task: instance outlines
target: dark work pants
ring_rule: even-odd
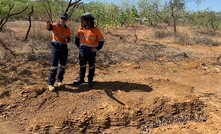
[[[56,80],[56,76],[58,71],[57,81],[61,83],[64,78],[65,68],[67,61],[68,53],[67,44],[53,45],[52,43],[51,54],[51,68],[49,78],[49,83],[47,84],[51,85],[55,85],[54,84]],[[59,66],[57,65],[60,64]]]
[[[95,74],[95,62],[96,52],[92,52],[91,49],[91,47],[84,46],[80,46],[80,51],[79,56],[80,64],[79,62],[80,66],[79,75],[80,80],[83,80],[85,78],[86,68],[87,62],[89,66],[88,79],[89,82],[92,82]]]

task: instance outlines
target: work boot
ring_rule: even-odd
[[[94,85],[95,84],[91,81],[89,82],[88,83],[88,87],[93,87]]]
[[[58,82],[58,87],[61,87],[65,85],[61,82]]]
[[[54,85],[48,85],[49,92],[50,91],[54,91],[55,89]]]
[[[75,82],[72,83],[75,85],[79,85],[83,83],[85,83],[84,79],[81,79]]]

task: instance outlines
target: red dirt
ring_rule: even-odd
[[[106,42],[104,47],[98,54],[95,81],[95,86],[90,89],[87,85],[75,86],[71,85],[78,73],[77,49],[71,44],[69,44],[70,54],[64,82],[65,86],[61,88],[56,88],[56,92],[49,92],[47,89],[47,79],[49,71],[49,50],[46,45],[47,41],[42,41],[41,47],[46,49],[36,49],[34,54],[30,52],[30,46],[26,43],[19,41],[21,47],[14,45],[10,48],[18,54],[17,58],[13,58],[8,60],[2,60],[0,66],[0,127],[0,133],[71,133],[81,133],[126,134],[155,133],[171,134],[184,133],[199,134],[203,133],[208,134],[217,134],[221,133],[221,89],[221,62],[219,58],[221,50],[220,46],[193,45],[189,46],[181,45],[174,43],[170,40],[156,40],[152,37],[153,33],[150,27],[138,26],[137,31],[138,35],[137,44],[134,43],[134,35],[130,29],[113,29],[105,31]],[[18,22],[9,24],[11,30],[23,32],[18,26]],[[5,39],[12,44],[17,41],[13,39]],[[5,37],[6,31],[0,37]]]

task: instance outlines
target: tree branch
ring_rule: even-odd
[[[65,13],[68,13],[69,15],[69,19],[73,13],[77,8],[80,5],[80,2],[81,0],[78,0],[72,3],[72,0],[69,1],[68,5],[65,11]],[[72,7],[72,9],[69,11],[70,8]],[[73,6],[73,7],[72,6]]]
[[[50,6],[50,2],[47,0],[39,0],[43,3],[42,4],[44,7],[46,11],[51,22],[53,23],[52,14],[51,7]],[[44,3],[47,2],[47,5]]]
[[[19,12],[11,14],[8,16],[10,17],[20,14],[25,11],[28,7],[28,4],[24,9]]]
[[[7,15],[4,17],[3,18],[2,20],[1,18],[0,25],[0,33],[2,31],[3,27],[7,22],[10,17],[20,14],[26,10],[27,10],[28,6],[28,5],[23,9],[21,11],[14,13],[11,14],[11,12],[15,5],[14,4],[10,5],[9,3],[9,7]]]
[[[27,39],[29,35],[32,24],[31,21],[32,23],[31,18],[32,17],[34,10],[34,6],[31,7],[31,12],[29,14],[29,27],[25,37],[24,41],[27,40]]]
[[[16,53],[12,52],[14,51],[7,47],[8,46],[10,45],[8,44],[6,44],[0,37],[0,42],[1,46],[4,50],[9,51],[15,58],[17,56]]]
[[[80,5],[82,4],[80,3],[76,3],[78,4],[75,4],[72,8],[70,12],[68,12],[69,16],[69,19],[71,17],[74,12],[75,10],[76,12],[76,10],[79,6]]]

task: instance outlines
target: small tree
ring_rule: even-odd
[[[109,26],[107,27],[116,26],[118,22],[117,18],[119,14],[120,10],[118,6],[112,3],[106,3],[96,2],[92,2],[85,5],[85,10],[87,10],[87,11],[92,13],[95,18],[96,24],[96,25],[104,27]]]
[[[25,3],[20,3],[23,1],[15,1],[1,0],[0,3],[0,32],[2,31],[4,26],[5,26],[8,21],[10,17],[20,14],[26,10],[28,9],[28,5],[25,5],[27,6],[21,8],[17,11],[12,10],[17,6],[22,6],[20,5]]]
[[[185,1],[183,0],[170,0],[169,3],[169,7],[171,15],[172,21],[174,32],[175,34],[177,31],[177,23],[178,19],[182,18],[181,17],[180,13],[181,15],[184,11],[185,7]]]
[[[202,12],[200,12],[200,16],[199,16],[197,21],[200,25],[201,26],[207,28],[212,28],[214,32],[219,28],[221,21],[221,14],[211,11],[206,10]]]
[[[44,7],[47,13],[49,18],[50,18],[51,22],[53,22],[52,15],[53,17],[53,12],[51,6],[51,4],[55,4],[56,6],[57,7],[58,7],[59,12],[63,12],[68,14],[70,19],[71,15],[72,17],[73,12],[77,9],[80,4],[82,4],[81,1],[82,0],[74,0],[76,1],[71,0],[67,1],[63,0],[61,1],[57,0],[51,1],[53,0],[41,0],[39,1],[43,3],[42,4]],[[55,7],[54,5],[53,7]]]
[[[143,20],[144,23],[144,20],[148,22],[150,26],[154,26],[158,25],[159,22],[160,24],[160,20],[155,13],[158,6],[156,5],[159,5],[159,1],[155,0],[140,0],[138,3],[138,8],[140,16]]]
[[[154,18],[152,13],[154,12],[155,13],[155,17],[159,18],[161,20],[165,23],[171,26],[173,26],[173,30],[175,34],[177,31],[177,25],[180,19],[185,17],[186,13],[186,3],[189,1],[196,1],[194,2],[199,3],[202,1],[200,0],[170,0],[164,3],[164,5],[162,5],[162,1],[156,0],[141,0],[140,5],[144,10],[145,12],[146,10],[147,16],[152,16],[148,18],[150,20]],[[147,2],[147,6],[145,6],[145,1]],[[152,11],[151,9],[152,6]]]

